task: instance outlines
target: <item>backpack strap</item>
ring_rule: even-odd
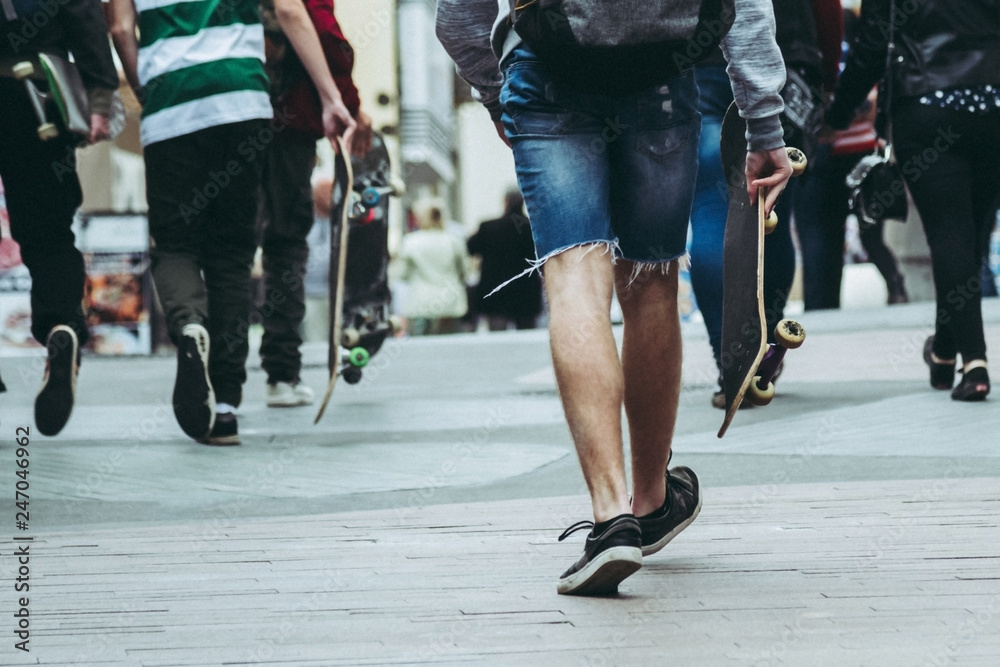
[[[3,13],[7,21],[13,21],[17,19],[18,15],[16,10],[13,4],[12,0],[0,0],[0,6],[2,6]]]

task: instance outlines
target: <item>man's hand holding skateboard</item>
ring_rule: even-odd
[[[765,200],[765,213],[770,214],[780,194],[786,186],[793,173],[793,169],[785,147],[768,150],[760,150],[747,153],[746,164],[746,172],[747,190],[751,204],[756,204],[758,188],[764,188],[766,193]]]

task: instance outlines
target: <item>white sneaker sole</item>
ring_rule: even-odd
[[[267,406],[281,408],[307,406],[313,404],[314,400],[312,399],[304,399],[296,397],[278,397],[278,398],[267,399]]]
[[[558,594],[592,596],[613,595],[617,593],[619,583],[640,569],[642,562],[642,552],[638,547],[619,546],[608,549],[597,556],[582,569],[565,578],[560,579],[557,585]]]
[[[175,417],[185,434],[194,439],[205,438],[210,433],[215,421],[215,395],[208,373],[209,351],[209,337],[207,331],[201,325],[186,325],[184,329],[183,338],[195,340],[196,348],[189,356],[179,349],[177,371],[173,395],[173,404]],[[182,344],[186,346],[187,341],[183,339]]]

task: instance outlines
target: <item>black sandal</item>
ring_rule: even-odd
[[[963,372],[962,379],[952,392],[951,396],[953,400],[968,401],[983,401],[990,392],[990,384],[987,369],[983,367],[977,367],[967,372]]]
[[[931,335],[926,339],[923,351],[923,357],[925,361],[930,369],[930,384],[934,389],[943,390],[948,390],[952,388],[954,384],[956,366],[955,359],[948,363],[939,363],[934,361],[932,355],[932,350],[935,336]]]

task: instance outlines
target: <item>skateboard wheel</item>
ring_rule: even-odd
[[[388,323],[390,327],[393,334],[398,334],[403,331],[403,322],[401,318],[397,315],[393,315],[388,318]]]
[[[47,141],[56,138],[59,134],[58,128],[52,123],[44,123],[39,126],[37,130],[39,138],[43,141]]]
[[[343,379],[349,384],[353,385],[358,383],[362,378],[362,371],[360,368],[353,366],[348,366],[343,369],[342,374]]]
[[[775,388],[773,382],[768,382],[766,388],[761,389],[758,384],[761,376],[755,376],[749,386],[746,395],[747,400],[752,404],[756,406],[766,406],[771,402],[775,394]]]
[[[341,338],[341,345],[350,348],[356,347],[360,341],[361,337],[361,333],[356,328],[350,327],[343,330]]]
[[[401,197],[405,196],[406,192],[406,184],[401,180],[395,179],[391,181],[390,185],[392,189],[392,195],[397,197]]]
[[[361,368],[367,365],[370,359],[370,355],[367,349],[360,347],[351,348],[348,358],[349,363],[355,367]]]
[[[788,319],[782,319],[776,326],[774,332],[775,338],[782,347],[789,349],[795,349],[801,346],[805,339],[806,335],[804,327],[796,321]]]
[[[775,211],[773,209],[765,219],[764,224],[764,233],[769,234],[773,232],[777,226],[778,222],[778,217]]]
[[[805,170],[807,166],[807,159],[804,153],[799,149],[787,146],[786,151],[792,166],[792,176],[800,176]]]
[[[378,204],[381,198],[381,195],[377,189],[373,188],[365,188],[361,194],[361,200],[365,207],[370,208]]]
[[[23,61],[13,65],[12,72],[17,80],[22,80],[31,76],[34,74],[34,65],[29,61]]]

